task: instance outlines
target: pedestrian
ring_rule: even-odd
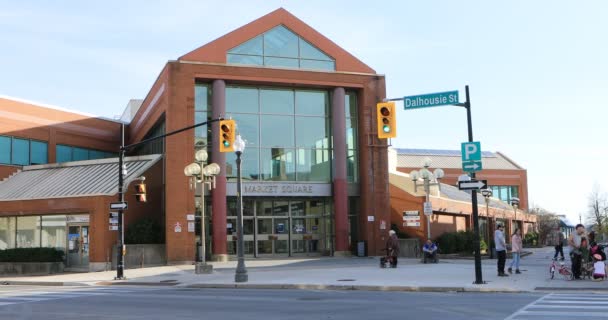
[[[554,260],[557,260],[558,254],[561,255],[561,261],[565,260],[564,259],[563,247],[564,237],[560,227],[557,227],[555,236],[554,237],[554,243],[555,249]]]
[[[505,277],[509,276],[505,273],[504,267],[505,269],[506,257],[506,245],[504,233],[504,225],[499,225],[494,235],[494,239],[496,251],[498,257],[497,266],[498,272],[498,276]]]
[[[582,260],[581,243],[583,238],[585,238],[585,227],[581,224],[577,224],[574,232],[569,236],[568,242],[570,249],[570,257],[572,265],[572,271],[575,279],[581,280],[581,268]]]
[[[397,266],[399,252],[400,250],[398,236],[397,238],[396,233],[393,229],[389,231],[389,236],[387,240],[386,245],[387,256],[389,259],[391,268],[396,268]]]
[[[519,269],[522,249],[523,245],[522,246],[521,230],[517,227],[511,238],[512,254],[512,261],[508,269],[508,273],[512,274],[512,269],[514,265],[516,269],[514,273],[519,274],[521,273]]]
[[[435,243],[433,243],[431,239],[428,239],[424,246],[423,245],[423,250],[424,254],[423,263],[427,263],[427,259],[434,263],[437,263],[437,258],[436,253],[437,255],[437,249],[438,249]]]

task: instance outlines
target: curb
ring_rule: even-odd
[[[95,285],[104,286],[118,286],[122,285],[123,286],[175,286],[181,284],[178,282],[119,282],[107,281],[104,281],[100,282],[96,282]]]
[[[533,292],[529,291],[501,288],[485,288],[463,287],[436,287],[414,286],[393,286],[371,285],[326,285],[304,284],[190,284],[192,285],[179,286],[183,288],[204,289],[288,289],[311,290],[341,290],[364,291],[377,291],[400,292],[466,292],[489,293],[516,293]]]
[[[30,281],[0,281],[0,285],[25,285],[46,286],[92,286],[92,284],[83,282],[50,282]]]

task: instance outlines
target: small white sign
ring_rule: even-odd
[[[110,231],[116,231],[118,230],[118,226],[116,225],[110,225],[109,228]]]
[[[110,224],[118,224],[118,219],[116,218],[110,218],[109,221]]]
[[[420,227],[420,222],[408,222],[404,223],[405,226],[410,227]]]
[[[233,226],[232,223],[227,223],[227,227],[228,229],[232,229]]]
[[[188,222],[188,232],[195,232],[195,223],[193,222]]]
[[[193,214],[187,214],[187,221],[195,221],[195,215]]]
[[[380,228],[381,230],[385,230],[386,228],[386,222],[383,220],[381,220]]]
[[[375,221],[375,216],[369,216],[367,217],[368,221],[369,222],[371,222]]]
[[[119,213],[117,212],[109,212],[111,217],[114,218],[118,218]]]
[[[420,221],[420,217],[418,216],[405,216],[404,218],[403,216],[403,221],[410,222],[418,222]]]
[[[427,216],[429,216],[433,214],[432,203],[430,202],[424,202],[424,214]]]
[[[174,232],[179,233],[181,233],[182,232],[182,228],[180,223],[178,222],[176,222],[174,228]]]
[[[403,214],[405,216],[419,216],[419,211],[404,211]]]

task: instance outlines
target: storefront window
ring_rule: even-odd
[[[17,243],[17,247],[22,248],[29,248],[40,247],[40,216],[29,216],[25,217],[17,217],[17,234],[16,239]]]
[[[46,142],[36,141],[32,140],[30,144],[31,150],[31,164],[44,164],[48,163],[48,145]]]
[[[66,215],[54,215],[52,216],[42,216],[42,231],[41,246],[46,247],[57,248],[55,249],[66,251]]]
[[[0,250],[15,248],[16,222],[16,217],[4,217],[0,219]]]

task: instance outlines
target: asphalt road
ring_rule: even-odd
[[[219,319],[224,320],[239,319],[308,319],[438,319],[443,320],[504,319],[541,298],[543,294],[444,293],[367,292],[363,291],[343,291],[215,289],[185,289],[165,287],[141,287],[123,286],[101,287],[61,287],[5,286],[0,288],[0,320],[40,319],[48,320],[141,319]]]

